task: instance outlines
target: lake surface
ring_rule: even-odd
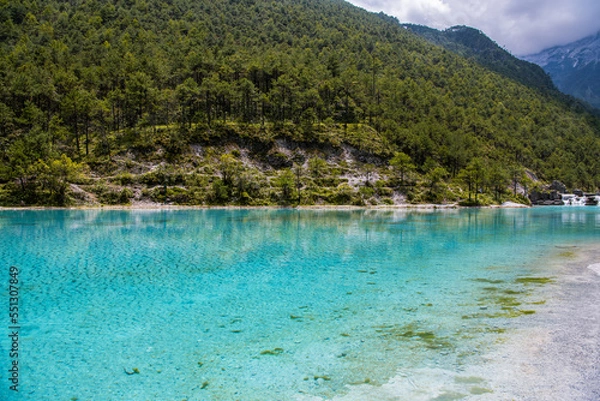
[[[19,392],[10,391],[8,377],[10,343],[7,314],[3,311],[1,349],[0,400],[315,400],[342,397],[358,385],[378,387],[405,371],[459,372],[481,362],[482,355],[499,345],[543,306],[559,278],[554,261],[571,256],[570,246],[589,245],[597,241],[600,218],[597,207],[551,207],[534,209],[428,211],[424,212],[356,210],[106,210],[0,211],[0,258],[4,280],[0,292],[4,311],[8,310],[9,267],[19,268]],[[464,379],[463,388],[471,394],[493,393],[485,378]],[[441,399],[433,391],[423,399]]]

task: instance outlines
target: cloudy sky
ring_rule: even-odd
[[[596,33],[600,30],[600,0],[594,0],[349,0],[349,2],[368,10],[377,12],[382,11],[387,14],[395,16],[403,23],[414,23],[442,29],[455,25],[468,25],[481,30],[499,44],[516,55],[532,54],[553,46],[565,44]]]

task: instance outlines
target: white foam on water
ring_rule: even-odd
[[[593,264],[588,266],[588,268],[592,270],[598,274],[599,276],[600,274],[600,263],[596,263],[598,264]]]

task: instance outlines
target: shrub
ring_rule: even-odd
[[[110,205],[129,204],[131,199],[135,196],[131,189],[127,188],[120,189],[114,188],[109,187],[103,184],[98,184],[90,190],[97,195],[99,201],[104,204]]]
[[[112,180],[115,184],[122,185],[130,185],[135,183],[136,182],[136,178],[133,174],[126,172],[122,173],[120,173],[115,176]]]
[[[382,203],[386,205],[394,205],[394,203],[393,199],[392,199],[388,197],[385,197],[381,199]]]

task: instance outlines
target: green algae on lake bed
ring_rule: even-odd
[[[519,278],[515,279],[515,283],[528,285],[529,284],[538,284],[540,285],[547,284],[551,283],[555,281],[553,278],[549,277],[517,277]]]
[[[429,349],[438,349],[453,348],[452,339],[451,337],[437,335],[432,331],[427,330],[419,325],[418,323],[413,322],[399,326],[395,325],[387,326],[378,326],[374,327],[375,331],[384,339],[394,339],[400,341],[407,341],[416,342]]]

